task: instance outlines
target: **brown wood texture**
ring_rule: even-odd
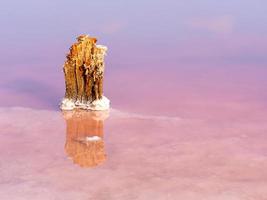
[[[104,58],[106,49],[101,46],[96,45],[96,38],[90,37],[86,35],[82,35],[77,38],[77,42],[70,47],[70,51],[66,58],[64,66],[65,82],[66,87],[65,98],[72,99],[72,100],[82,102],[93,101],[97,99],[101,99],[103,95],[103,82],[104,62]]]

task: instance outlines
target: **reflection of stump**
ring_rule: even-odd
[[[65,84],[66,86],[65,97],[62,102],[60,106],[62,110],[71,110],[76,107],[85,109],[96,110],[107,110],[109,107],[109,100],[103,96],[103,77],[105,65],[104,64],[104,56],[106,55],[107,47],[100,45],[96,45],[97,39],[90,37],[86,35],[82,35],[77,38],[77,42],[72,45],[69,54],[65,57],[67,58],[64,65]]]
[[[74,163],[79,165],[82,167],[93,167],[98,165],[104,162],[106,158],[104,147],[103,132],[103,127],[104,119],[108,117],[108,112],[91,112],[80,110],[76,110],[74,111],[64,111],[63,115],[66,121],[66,137],[65,150],[68,156],[72,159]]]

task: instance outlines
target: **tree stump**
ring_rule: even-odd
[[[96,45],[97,39],[93,37],[89,37],[88,35],[82,35],[77,38],[77,42],[72,45],[68,54],[67,54],[63,69],[65,77],[65,85],[66,87],[65,96],[61,103],[60,108],[63,110],[71,110],[75,108],[79,108],[93,110],[105,110],[109,109],[109,101],[103,94],[103,89],[104,67],[105,69],[104,58],[106,54],[107,47],[100,45]]]

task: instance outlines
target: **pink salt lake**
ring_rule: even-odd
[[[5,3],[2,14],[7,20],[1,17],[0,25],[7,27],[3,31],[0,67],[1,76],[0,85],[0,200],[74,200],[174,200],[178,199],[195,200],[267,200],[267,100],[266,55],[267,47],[266,28],[261,26],[258,20],[267,22],[264,12],[264,3],[236,0],[230,6],[230,0],[220,3],[207,0],[200,4],[189,1],[182,3],[154,1],[152,9],[147,2],[86,3],[78,0],[79,4],[58,2],[53,4],[43,2],[38,4],[33,1],[15,4]],[[62,69],[64,54],[77,35],[85,32],[91,33],[99,38],[99,44],[106,44],[109,48],[105,78],[105,95],[110,98],[112,108],[109,113],[97,112],[61,112],[58,108],[58,104],[64,95],[64,83]],[[103,9],[105,14],[85,23],[81,21],[73,27],[71,23],[79,21],[83,15],[89,19],[95,14],[87,11],[97,9]],[[67,13],[79,8],[81,12],[70,17]],[[251,13],[244,13],[240,5],[250,9]],[[21,11],[20,7],[25,7],[25,13]],[[11,10],[17,11],[10,17]]]

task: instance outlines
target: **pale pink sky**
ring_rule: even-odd
[[[234,70],[235,77],[231,77],[230,83],[234,84],[239,79],[243,81],[255,79],[258,88],[266,84],[265,79],[256,80],[258,75],[252,77],[242,74],[257,74],[261,76],[267,63],[267,44],[266,29],[267,18],[265,12],[266,2],[259,0],[252,1],[246,0],[219,1],[205,0],[200,2],[192,1],[153,0],[141,1],[105,1],[89,2],[80,0],[75,2],[59,0],[51,2],[27,0],[28,1],[7,1],[1,2],[0,23],[1,27],[0,72],[2,76],[0,82],[1,106],[22,106],[55,109],[64,92],[64,83],[62,69],[62,65],[69,47],[77,35],[87,33],[99,38],[99,43],[109,46],[106,73],[106,93],[112,97],[114,105],[126,104],[124,100],[118,101],[122,94],[126,100],[133,92],[133,81],[140,88],[145,88],[147,83],[141,83],[138,79],[150,79],[151,85],[146,90],[158,90],[153,85],[163,82],[162,87],[167,87],[167,92],[170,92],[170,88],[180,87],[187,84],[181,77],[185,70],[186,81],[192,81],[197,83],[198,76],[205,74],[206,80],[199,80],[200,85],[214,79],[213,71],[222,71],[222,74],[214,75],[222,81],[228,77],[223,72],[231,74],[231,70]],[[137,102],[133,102],[136,108],[139,106]],[[132,79],[132,73],[138,74]],[[162,72],[167,74],[161,77]],[[115,87],[117,83],[121,88]],[[171,80],[168,76],[174,76]],[[219,82],[215,84],[223,84]]]

